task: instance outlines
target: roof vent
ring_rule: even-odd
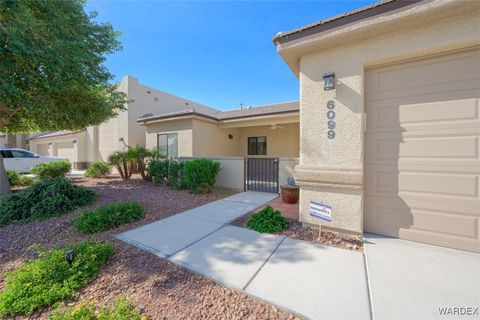
[[[151,113],[148,113],[141,115],[140,119],[141,118],[145,118],[153,116],[153,114]]]

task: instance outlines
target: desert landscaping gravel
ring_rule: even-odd
[[[217,188],[213,193],[205,195],[194,195],[187,191],[178,191],[165,186],[155,186],[136,177],[126,182],[114,177],[106,179],[71,178],[75,183],[93,189],[100,197],[91,207],[120,200],[137,200],[143,203],[146,214],[144,219],[115,229],[88,236],[77,231],[72,224],[72,219],[79,215],[82,209],[61,217],[20,225],[10,225],[0,229],[0,274],[12,271],[26,261],[36,256],[31,246],[40,245],[46,248],[61,246],[90,238],[100,241],[108,240],[114,245],[116,253],[97,277],[78,293],[74,300],[67,301],[70,305],[83,301],[92,301],[101,304],[109,303],[119,296],[127,296],[145,313],[152,319],[297,319],[296,316],[279,310],[273,306],[256,300],[241,292],[223,286],[180,267],[172,263],[128,245],[114,238],[115,234],[158,220],[197,206],[231,195],[233,192]],[[51,309],[45,309],[34,314],[27,319],[48,319]],[[4,279],[0,277],[0,290],[4,289]]]
[[[290,220],[288,218],[289,224],[289,228],[276,234],[291,238],[325,245],[345,249],[357,251],[363,251],[363,237],[356,235],[348,234],[327,230],[322,230],[320,235],[317,229],[304,225],[298,221]],[[233,221],[231,224],[237,226],[246,228],[247,221],[254,212],[252,212],[241,217]]]

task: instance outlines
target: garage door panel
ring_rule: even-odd
[[[371,70],[369,70],[366,76],[366,80],[369,85],[366,90],[369,100],[375,100],[410,97],[419,95],[432,94],[444,92],[452,92],[473,89],[477,89],[479,80],[478,76],[480,67],[478,61],[480,61],[480,51],[473,51],[450,55],[387,67]]]
[[[74,143],[72,142],[59,142],[56,147],[57,149],[57,156],[66,159],[72,163],[74,163],[75,154]]]
[[[365,223],[365,227],[368,227],[371,232],[375,232],[391,236],[399,236],[401,229],[415,229],[464,237],[474,239],[478,238],[478,231],[477,227],[479,220],[478,215],[469,215],[447,211],[435,210],[431,210],[414,207],[415,202],[405,201],[400,198],[377,197],[371,201],[373,199],[366,199],[367,204],[365,208],[370,213],[366,216]],[[423,206],[430,208],[432,206]]]
[[[370,173],[365,178],[365,194],[371,195],[377,193],[397,195],[399,192],[422,193],[426,196],[428,194],[433,194],[444,197],[447,196],[459,196],[479,199],[479,183],[478,174],[449,173],[427,172],[420,171],[420,172],[397,171],[395,167],[391,166],[372,166],[368,165],[364,168]]]
[[[451,100],[446,101],[441,96],[437,102],[432,102],[432,99],[425,103],[416,103],[408,104],[404,101],[400,100],[396,103],[391,101],[386,105],[372,103],[372,111],[369,115],[368,127],[367,130],[380,129],[397,130],[401,122],[403,126],[411,124],[421,124],[425,123],[464,120],[478,120],[479,116],[479,112],[478,99],[474,98]],[[452,114],[452,108],[456,108],[454,114]]]
[[[480,252],[479,224],[480,210],[479,180],[480,174],[480,114],[479,110],[480,80],[480,50],[460,53],[371,70],[366,72],[366,97],[367,127],[365,138],[365,229],[371,232]],[[448,86],[445,79],[450,77]]]
[[[37,153],[44,156],[49,156],[49,148],[48,144],[44,143],[46,144],[38,144],[36,148],[37,149]]]
[[[399,137],[394,134],[386,135],[380,134],[372,135],[367,133],[366,138],[370,141],[366,146],[366,163],[396,163],[407,158],[432,158],[443,159],[447,158],[458,159],[467,159],[479,160],[479,149],[478,151],[479,140],[478,136],[435,136],[411,138]]]

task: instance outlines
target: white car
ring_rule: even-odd
[[[3,149],[0,149],[0,152],[4,160],[5,169],[15,171],[21,173],[29,173],[34,166],[40,163],[45,162],[49,162],[59,160],[65,160],[58,157],[46,156],[42,156],[29,151],[23,149],[13,148],[7,148]]]

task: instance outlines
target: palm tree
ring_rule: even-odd
[[[128,169],[128,161],[127,152],[123,151],[118,151],[113,153],[113,154],[109,156],[109,162],[116,167],[120,174],[122,179],[125,180],[129,179],[131,174],[129,174]]]

